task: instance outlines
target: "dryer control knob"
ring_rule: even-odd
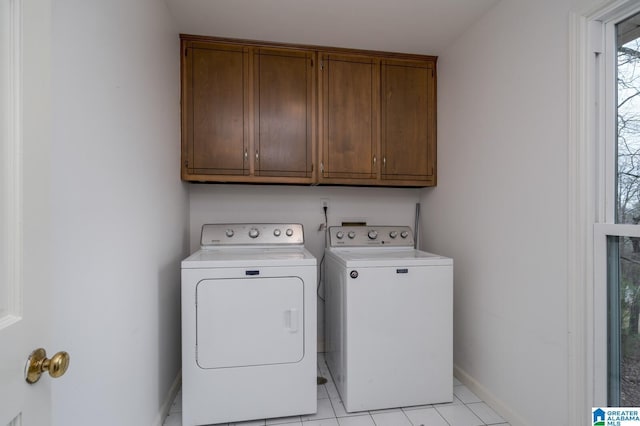
[[[348,236],[350,239],[354,239],[356,235],[356,234],[354,231],[350,231],[348,234]]]
[[[377,238],[378,234],[377,231],[373,230],[369,231],[367,235],[368,235],[369,239],[373,240]]]
[[[394,239],[398,236],[398,232],[396,231],[391,231],[389,234],[389,236],[393,239]]]
[[[336,234],[336,236],[338,239],[342,239],[344,236],[344,232],[340,231],[339,230]]]
[[[281,230],[279,229],[275,229],[273,233],[275,235],[273,236],[279,237],[281,234]]]
[[[251,228],[248,234],[250,238],[254,238],[254,239],[258,237],[259,235],[259,230],[255,228]]]
[[[402,231],[401,233],[401,237],[403,238],[407,238],[409,234],[408,233],[407,231]]]
[[[285,231],[286,235],[286,236],[291,237],[293,235],[294,231],[290,228],[289,228]]]
[[[234,232],[233,229],[227,229],[225,233],[226,236],[230,238],[234,236]]]

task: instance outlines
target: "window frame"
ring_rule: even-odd
[[[633,0],[618,0],[570,15],[569,99],[568,230],[568,344],[569,424],[588,424],[592,406],[607,406],[607,236],[640,236],[640,225],[615,224],[616,146],[616,100],[617,94],[615,24],[640,11],[640,4]]]

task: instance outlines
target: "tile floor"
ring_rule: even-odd
[[[498,426],[509,426],[509,424],[467,388],[454,378],[454,403],[421,406],[353,413],[346,412],[327,368],[323,354],[318,353],[318,374],[328,380],[326,384],[318,386],[318,409],[316,414],[274,419],[270,419],[224,424],[230,426],[240,425],[249,426],[283,425],[290,426],[483,426],[487,425]],[[179,392],[164,423],[164,426],[182,426],[181,416],[182,396]]]

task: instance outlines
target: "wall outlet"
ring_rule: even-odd
[[[329,199],[327,198],[321,198],[320,200],[321,204],[321,208],[324,209],[326,207],[328,210],[329,204]]]

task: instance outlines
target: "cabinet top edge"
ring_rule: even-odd
[[[374,50],[355,49],[351,48],[300,44],[276,42],[242,39],[186,34],[180,34],[180,40],[183,42],[213,42],[229,44],[237,44],[239,45],[270,48],[283,48],[312,50],[324,53],[332,53],[345,54],[390,57],[395,57],[405,59],[427,60],[437,62],[438,56],[398,52],[390,52]]]

